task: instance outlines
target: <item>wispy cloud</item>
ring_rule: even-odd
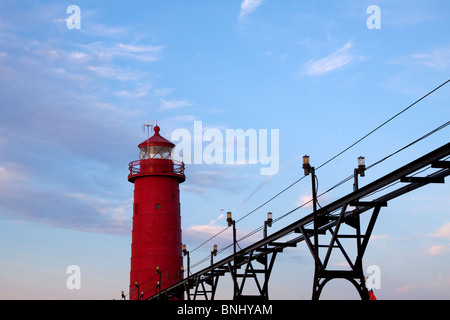
[[[434,237],[448,239],[450,240],[450,222],[446,222],[443,226],[437,229],[434,233],[429,236]]]
[[[350,40],[342,47],[337,50],[331,54],[323,58],[314,60],[310,60],[304,67],[304,74],[311,76],[322,76],[336,70],[340,69],[349,64],[361,58],[351,54],[350,49],[354,46]]]
[[[450,240],[450,222],[446,222],[444,225],[439,228],[433,233],[429,235],[430,237],[443,239],[448,240]],[[446,254],[450,252],[450,245],[436,244],[438,245],[431,246],[427,251],[428,254],[434,256],[438,256]]]
[[[214,244],[218,245],[219,251],[225,247],[229,247],[233,238],[232,228],[228,228],[226,224],[218,225],[215,223],[220,221],[226,215],[222,214],[219,217],[213,220],[207,225],[199,225],[193,226],[183,231],[183,237],[190,243],[202,243],[208,247]],[[240,246],[245,246],[250,244],[260,239],[261,234],[253,234],[247,237],[241,235],[249,235],[250,233],[246,231],[241,229],[237,238]],[[210,244],[203,243],[209,239]]]
[[[180,108],[190,106],[194,105],[192,103],[185,99],[177,100],[168,100],[160,99],[161,104],[159,109],[162,111],[164,110],[168,110]]]
[[[219,250],[228,246],[232,240],[232,228],[227,228],[226,224],[221,226],[212,224],[206,225],[197,225],[183,230],[183,241],[190,244],[190,246],[195,246],[202,243],[204,247],[208,248],[214,245],[218,246]],[[204,242],[210,240],[207,244]]]
[[[9,197],[19,190],[19,186],[27,181],[27,171],[24,167],[12,162],[8,162],[6,163],[0,163],[0,193],[2,196]]]
[[[126,35],[130,32],[127,28],[111,26],[107,25],[99,24],[91,24],[87,23],[86,26],[81,29],[81,33],[82,32],[91,36],[105,36],[107,37],[122,36]],[[83,16],[87,15],[83,12]],[[63,22],[65,25],[65,18]]]
[[[79,45],[80,49],[82,49],[88,54],[99,59],[106,61],[116,58],[124,58],[136,61],[151,62],[157,61],[161,59],[161,53],[165,46],[157,45],[127,44],[120,42],[116,43],[112,45],[107,45],[100,41],[89,43],[90,44]]]
[[[202,193],[209,189],[219,185],[222,178],[227,178],[220,171],[206,170],[201,171],[197,171],[193,174],[188,184],[184,184],[180,187],[185,191],[197,193]],[[190,155],[184,155],[182,156],[192,156]]]
[[[440,245],[436,245],[434,246],[433,246],[428,249],[428,253],[433,256],[438,256],[443,255],[449,252],[450,252],[450,248],[446,247],[448,246]]]
[[[415,54],[411,55],[411,59],[413,59],[413,61],[423,63],[425,66],[436,69],[445,69],[450,67],[450,50],[449,46],[444,48],[439,48],[430,53],[425,53]]]
[[[239,18],[242,19],[244,18],[254,11],[260,6],[262,5],[263,1],[264,0],[244,0],[241,4],[241,9],[240,11]]]
[[[111,201],[111,199],[107,199],[100,197],[85,194],[77,192],[78,193],[69,193],[64,195],[65,197],[74,199],[79,203],[84,204],[88,211],[94,212],[100,222],[105,224],[104,226],[98,225],[90,225],[87,223],[81,223],[77,226],[80,230],[92,232],[99,232],[123,234],[127,234],[129,231],[132,223],[130,222],[132,209],[133,199],[129,199],[124,201]]]
[[[138,98],[147,96],[152,87],[151,85],[138,84],[137,87],[131,90],[121,90],[115,93],[118,97],[119,96],[127,98]]]
[[[160,58],[159,54],[164,47],[163,46],[141,45],[131,45],[120,43],[118,43],[111,52],[115,53],[117,55],[135,59],[150,62],[158,61]]]
[[[399,287],[394,290],[396,294],[397,293],[403,293],[411,291],[417,289],[417,286],[415,285],[404,285],[406,286]]]
[[[382,234],[380,235],[371,235],[370,239],[371,241],[376,240],[392,240],[394,239],[390,236],[386,234]]]
[[[133,71],[126,70],[122,68],[114,66],[104,66],[92,65],[87,67],[87,71],[88,70],[97,76],[104,78],[114,79],[120,81],[136,81],[140,79],[140,74]]]

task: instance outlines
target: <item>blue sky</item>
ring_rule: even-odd
[[[272,0],[198,1],[3,1],[0,6],[0,299],[112,299],[128,288],[133,187],[127,180],[129,162],[138,159],[138,144],[147,138],[141,128],[144,121],[158,122],[162,135],[169,139],[176,128],[194,132],[194,121],[201,121],[204,130],[213,129],[225,135],[226,129],[279,130],[279,171],[273,176],[260,175],[260,164],[189,164],[186,169],[187,180],[181,187],[183,240],[192,250],[227,225],[222,213],[231,211],[237,220],[301,177],[301,155],[310,154],[312,165],[320,165],[419,98],[450,78],[449,2],[443,1],[276,1]],[[450,237],[449,184],[426,187],[389,203],[380,216],[363,263],[381,267],[381,288],[374,293],[381,299],[450,299]],[[449,120],[450,88],[445,86],[319,170],[319,193],[351,174],[359,156],[364,155],[368,166]],[[280,256],[270,283],[272,299],[310,299],[314,263],[304,243]],[[310,197],[310,182],[307,178],[238,224],[238,238],[261,226],[269,210],[278,218]],[[361,184],[369,182],[448,142],[448,127],[367,172]],[[335,280],[324,288],[324,298],[356,298],[352,285]],[[215,243],[224,248],[232,239],[225,233],[190,254],[193,264],[207,256]],[[68,290],[66,267],[77,264],[81,271],[81,290]],[[68,6],[77,5],[81,11],[80,29],[67,28]],[[371,16],[366,10],[371,4],[380,7],[380,29],[369,29],[366,22]],[[270,233],[311,212],[307,206],[275,224]],[[353,187],[348,183],[321,198],[321,205],[348,193]],[[230,293],[225,283],[218,294],[227,299]]]

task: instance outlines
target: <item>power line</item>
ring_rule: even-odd
[[[442,125],[431,131],[419,138],[407,145],[391,154],[382,159],[367,167],[366,170],[370,169],[370,168],[375,166],[391,157],[409,147],[424,139],[441,130],[449,125],[450,125],[450,120]]]
[[[375,132],[394,119],[408,110],[427,97],[445,85],[450,82],[450,79],[448,80],[437,87],[411,104],[383,123],[358,140],[345,149],[334,156],[318,167],[315,169],[317,170],[330,162],[341,155],[360,142]]]

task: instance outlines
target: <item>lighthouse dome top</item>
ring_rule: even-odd
[[[138,147],[141,148],[148,146],[164,146],[172,148],[176,146],[171,142],[163,137],[159,134],[160,130],[160,126],[156,125],[153,130],[154,130],[154,135],[140,144],[139,145]]]

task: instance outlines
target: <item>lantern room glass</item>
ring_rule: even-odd
[[[172,147],[164,146],[145,146],[140,149],[140,160],[151,159],[163,159],[172,160],[171,154],[172,152]]]

